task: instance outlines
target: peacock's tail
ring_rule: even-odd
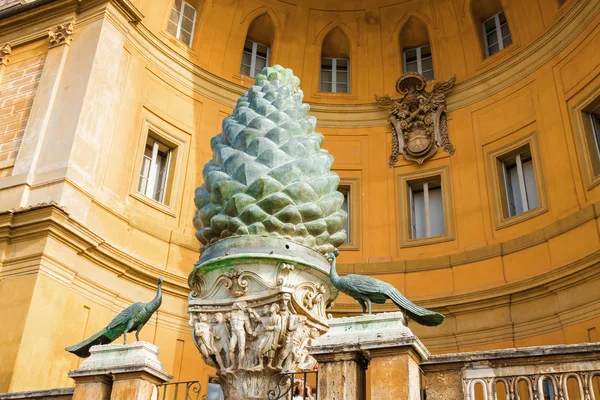
[[[429,326],[438,326],[443,322],[445,318],[442,314],[420,307],[416,305],[406,298],[397,290],[393,288],[388,295],[391,300],[400,308],[404,310],[409,317],[416,322],[422,325]]]
[[[97,333],[89,338],[79,343],[69,347],[65,348],[65,350],[78,356],[82,358],[86,358],[90,356],[90,348],[95,345],[107,344],[112,342],[115,339],[110,337],[111,336],[108,327],[107,327]]]

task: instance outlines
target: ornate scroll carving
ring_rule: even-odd
[[[62,24],[53,29],[48,32],[51,47],[55,47],[60,45],[67,44],[72,40],[72,35],[74,31],[74,23],[69,23],[67,24]]]
[[[3,65],[7,65],[9,56],[12,52],[12,49],[9,43],[6,43],[4,46],[0,47],[0,66]]]
[[[393,168],[400,154],[404,155],[405,159],[421,164],[426,160],[434,155],[438,147],[443,147],[445,151],[452,155],[455,150],[449,139],[445,109],[445,95],[455,84],[455,76],[444,82],[438,82],[434,84],[430,93],[426,91],[427,82],[423,76],[417,73],[411,72],[403,75],[396,81],[396,90],[402,96],[399,100],[386,95],[381,97],[375,95],[375,99],[380,106],[390,110],[389,122],[392,127],[392,152],[390,156],[388,166]]]

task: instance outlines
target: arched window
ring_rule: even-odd
[[[167,27],[167,31],[179,40],[191,48],[197,19],[197,11],[202,5],[201,0],[174,0]]]
[[[420,20],[414,17],[410,17],[403,27],[400,34],[400,42],[404,72],[417,72],[421,74],[428,80],[434,79],[433,61],[429,37],[426,25]]]
[[[346,93],[350,93],[350,41],[344,32],[340,28],[335,28],[327,34],[322,43],[321,56],[320,91],[323,92]]]
[[[485,57],[491,56],[512,44],[512,38],[507,19],[505,13],[499,0],[491,0],[487,1],[472,1],[471,5],[473,17],[478,30],[479,34],[483,41]]]
[[[264,68],[270,65],[270,53],[275,37],[275,28],[270,16],[265,13],[255,18],[249,26],[243,50],[242,59],[240,70],[241,74],[253,77]]]

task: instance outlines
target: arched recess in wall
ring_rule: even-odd
[[[501,0],[472,0],[467,4],[473,25],[474,30],[482,59],[485,59],[498,53],[513,44],[515,30],[508,11]]]
[[[193,48],[197,38],[197,34],[200,23],[200,19],[204,6],[205,0],[173,0],[170,5],[166,27],[167,32],[181,43],[191,48]]]
[[[336,25],[332,24],[324,29],[317,37],[317,41],[321,44],[320,49],[320,64],[318,91],[324,93],[351,93],[356,72],[354,67],[354,38],[349,29],[342,25]]]
[[[273,57],[276,46],[276,38],[278,37],[279,25],[274,21],[278,21],[271,11],[263,8],[259,8],[247,16],[242,22],[242,24],[247,23],[246,35],[242,50],[240,66],[240,74],[253,77],[265,67],[273,64]]]
[[[433,80],[435,76],[435,70],[434,63],[435,59],[434,52],[434,46],[432,42],[428,23],[423,17],[412,14],[409,14],[402,19],[397,26],[396,34],[397,40],[397,48],[399,48],[401,69],[402,73],[411,72],[417,72],[425,76],[426,80]]]

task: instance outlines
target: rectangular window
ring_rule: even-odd
[[[433,80],[434,78],[431,49],[429,44],[417,48],[409,49],[404,51],[403,56],[404,72],[416,72],[424,76],[426,80]]]
[[[350,186],[338,186],[338,191],[343,194],[344,198],[344,202],[342,204],[341,209],[347,213],[348,217],[345,224],[344,229],[346,231],[347,235],[346,239],[344,243],[352,243],[351,236],[352,236],[351,227],[351,207],[352,207],[350,195]]]
[[[145,148],[140,174],[138,186],[138,191],[144,195],[165,204],[165,195],[167,188],[172,149],[150,136],[148,136]]]
[[[321,65],[320,92],[349,93],[349,59],[335,58],[322,57]]]
[[[512,217],[537,208],[540,206],[536,183],[533,161],[529,145],[527,144],[517,150],[516,154],[514,153],[509,156],[501,158],[505,197],[504,214],[508,217]]]
[[[593,110],[589,113],[592,129],[594,140],[596,144],[596,150],[599,157],[600,157],[600,105]]]
[[[190,47],[192,46],[193,34],[196,22],[196,9],[184,0],[174,0],[173,5],[169,19],[167,30],[170,34]]]
[[[267,67],[269,64],[269,56],[270,50],[269,46],[258,43],[250,40],[246,40],[244,46],[242,58],[241,68],[240,70],[241,74],[252,77],[261,72],[263,68]]]
[[[506,47],[513,43],[507,20],[503,11],[493,16],[484,22],[483,23],[483,36],[486,52],[486,56],[488,57],[502,50]]]
[[[441,177],[437,176],[422,182],[408,182],[410,206],[411,239],[417,239],[445,235],[446,231],[444,219],[444,207],[442,198]]]

